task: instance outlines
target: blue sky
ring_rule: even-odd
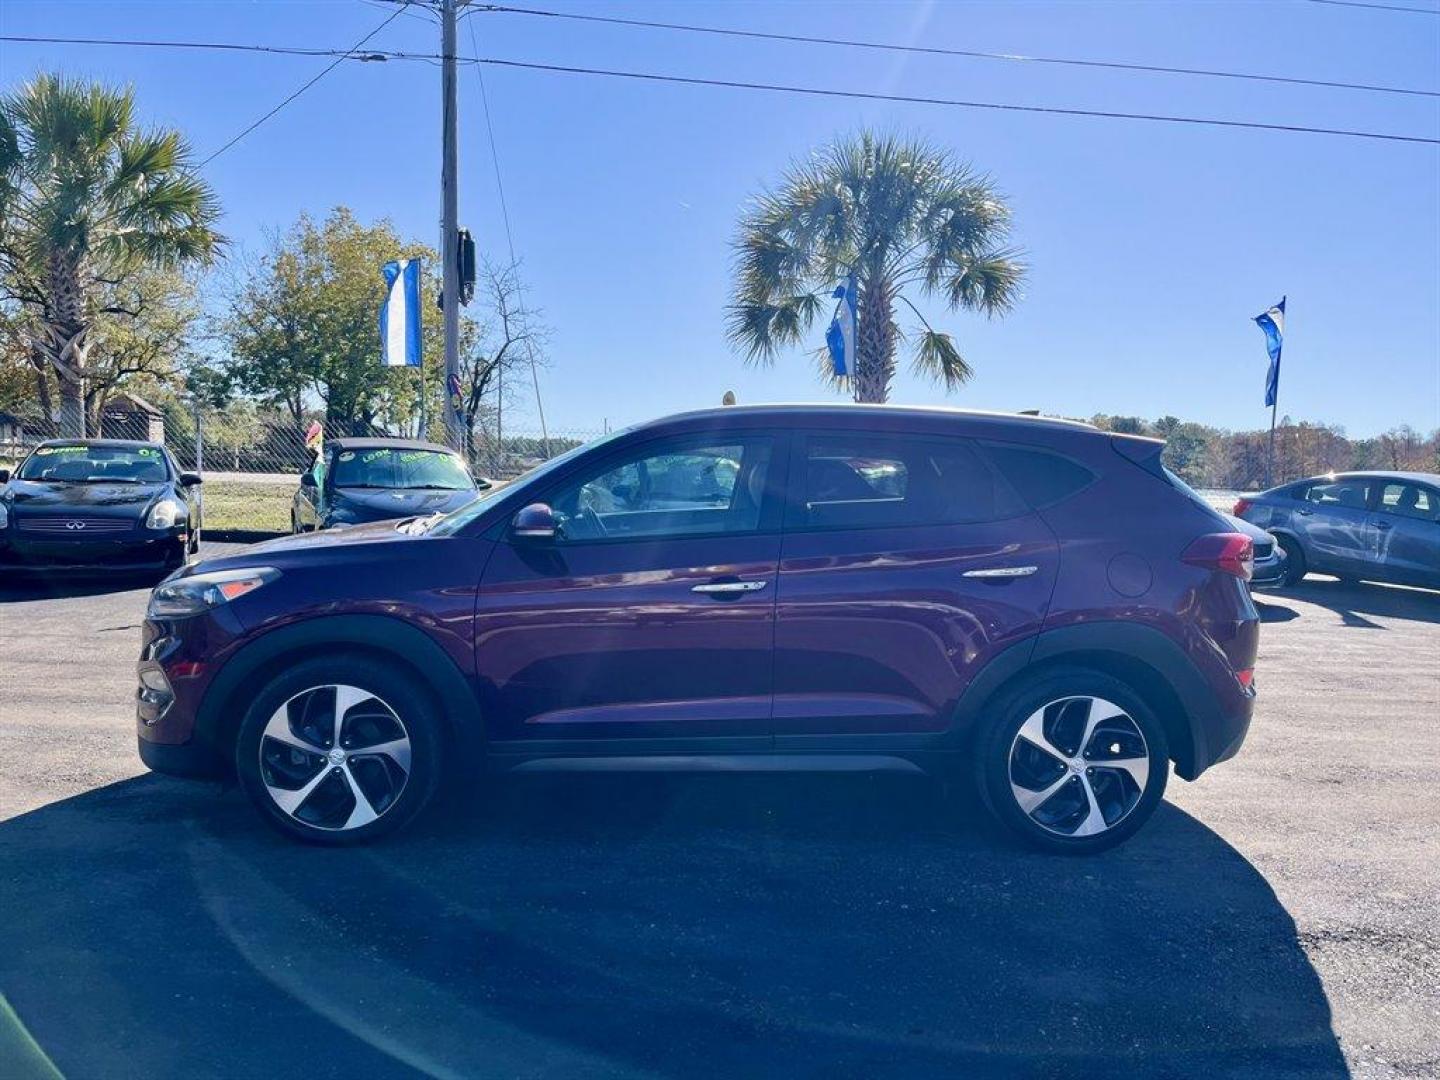
[[[552,429],[591,430],[714,402],[729,388],[743,401],[825,399],[806,356],[788,355],[770,369],[746,368],[722,336],[734,224],[747,199],[813,146],[866,125],[926,136],[991,173],[1014,207],[1017,239],[1032,267],[1022,305],[1003,321],[929,310],[953,334],[978,376],[953,395],[907,375],[896,384],[894,400],[1066,413],[1172,414],[1232,428],[1263,427],[1264,338],[1249,319],[1285,293],[1290,301],[1281,411],[1369,435],[1403,422],[1427,430],[1440,426],[1440,152],[1433,146],[812,98],[488,68],[486,77],[517,252],[554,337],[540,384]],[[1246,71],[1440,89],[1440,18],[1284,0],[1269,2],[578,3],[535,0],[534,6],[792,33]],[[784,44],[478,13],[461,25],[461,53],[470,54],[472,24],[483,56],[917,95],[1246,119],[1440,136],[1440,99]],[[426,63],[346,63],[205,170],[225,205],[224,231],[246,247],[259,247],[264,231],[341,203],[431,242],[438,238],[439,69]],[[325,59],[133,49],[0,44],[0,86],[49,68],[134,84],[146,119],[183,128],[203,157],[328,63]],[[364,0],[3,0],[0,32],[347,47],[386,18],[388,5]],[[504,260],[505,244],[474,70],[461,70],[461,216],[490,254]],[[439,31],[425,15],[398,17],[371,46],[435,52]]]

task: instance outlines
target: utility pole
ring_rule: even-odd
[[[442,30],[442,89],[443,111],[442,154],[442,279],[445,380],[444,394],[445,442],[452,450],[463,451],[464,443],[461,421],[451,403],[451,388],[458,385],[459,371],[460,280],[458,258],[458,122],[456,44],[456,18],[457,0],[442,0],[440,9]]]

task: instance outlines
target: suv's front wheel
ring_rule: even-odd
[[[1075,668],[1052,671],[1033,683],[1016,688],[994,703],[990,726],[980,735],[976,765],[982,799],[997,819],[1026,842],[1046,850],[1064,853],[1093,853],[1122,842],[1141,827],[1161,801],[1168,777],[1168,746],[1163,727],[1144,700],[1125,683],[1103,672]]]
[[[278,675],[263,688],[243,718],[236,743],[236,770],[243,788],[268,822],[291,837],[316,843],[343,844],[367,841],[399,829],[421,812],[433,795],[440,776],[441,737],[439,716],[427,693],[401,669],[369,659],[342,657],[310,659]]]

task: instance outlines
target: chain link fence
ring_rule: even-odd
[[[226,409],[166,409],[165,442],[183,468],[202,472],[206,520],[212,529],[252,532],[289,532],[291,503],[301,473],[309,467],[315,456],[306,445],[306,433],[320,417],[304,414],[298,422],[292,413],[237,406]],[[603,431],[562,431],[545,433],[506,430],[503,435],[479,429],[467,454],[473,475],[494,481],[512,481],[550,458],[601,435]],[[347,437],[418,437],[414,431],[394,430],[371,424],[325,425],[325,440]]]

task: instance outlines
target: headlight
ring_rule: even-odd
[[[174,499],[161,499],[152,507],[147,516],[145,523],[146,528],[159,530],[171,528],[188,518],[188,511],[186,507]]]
[[[273,568],[259,567],[215,571],[197,574],[164,582],[152,591],[146,615],[151,618],[178,618],[198,614],[232,601],[278,578],[281,572]]]

